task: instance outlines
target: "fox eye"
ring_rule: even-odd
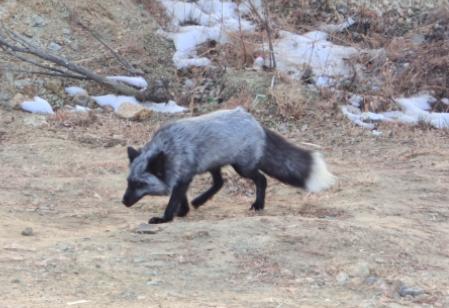
[[[135,187],[137,189],[143,188],[147,185],[143,182],[141,182],[133,181],[129,183],[131,187],[132,186]]]
[[[141,182],[137,182],[136,184],[137,188],[143,188],[147,185],[145,183]]]

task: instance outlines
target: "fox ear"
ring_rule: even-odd
[[[147,171],[152,174],[153,174],[160,179],[163,180],[165,176],[165,174],[166,154],[162,151],[157,154],[149,159],[147,167]]]
[[[138,157],[141,153],[141,151],[139,150],[134,149],[134,148],[129,146],[127,149],[128,157],[130,161],[131,164],[137,156]]]

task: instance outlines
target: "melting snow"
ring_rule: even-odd
[[[169,113],[177,113],[186,111],[186,108],[178,105],[174,101],[170,101],[167,103],[146,103],[142,104],[147,108],[156,112]]]
[[[370,129],[374,129],[376,126],[368,121],[376,122],[389,121],[394,121],[402,123],[415,125],[421,122],[429,124],[436,128],[449,128],[449,113],[430,112],[431,108],[431,105],[437,101],[434,97],[428,94],[420,94],[415,96],[406,98],[404,97],[395,99],[395,102],[401,107],[402,111],[394,111],[378,113],[366,112],[361,112],[361,110],[353,105],[342,106],[341,110],[345,116],[357,125]]]
[[[279,31],[280,39],[273,44],[278,70],[282,71],[287,73],[296,79],[300,79],[307,66],[313,71],[313,77],[316,85],[321,86],[331,86],[338,80],[351,77],[351,71],[345,60],[359,53],[356,48],[350,47],[340,46],[327,41],[327,33],[318,31],[314,31],[301,35],[286,31]]]
[[[65,92],[70,96],[83,95],[87,95],[87,91],[84,89],[80,87],[75,86],[65,87]]]
[[[76,105],[74,109],[73,110],[73,111],[78,112],[87,112],[91,110],[90,108],[84,106],[78,105]]]
[[[140,104],[135,97],[129,96],[119,96],[111,94],[100,96],[94,96],[93,99],[101,106],[111,106],[116,111],[120,105],[126,102],[133,104]],[[174,113],[183,112],[187,109],[178,105],[174,101],[170,101],[167,103],[158,103],[146,102],[141,104],[146,108],[152,110],[156,112],[169,113]]]
[[[137,104],[139,103],[134,96],[125,96],[109,94],[108,95],[98,96],[94,96],[92,97],[96,102],[99,105],[104,107],[106,106],[110,106],[115,110],[117,110],[119,106],[123,103],[127,102],[133,104]]]
[[[160,1],[164,6],[168,15],[172,17],[172,23],[173,31],[165,34],[174,41],[176,51],[173,57],[173,61],[178,69],[185,68],[191,66],[206,66],[210,64],[210,60],[204,57],[197,57],[195,48],[199,45],[209,40],[213,40],[222,43],[226,42],[227,38],[226,32],[234,32],[239,30],[239,20],[238,11],[245,13],[249,13],[249,6],[245,3],[239,6],[231,1],[213,0],[200,0],[196,2],[191,2],[167,0]],[[242,31],[253,31],[256,27],[250,22],[241,17],[240,24]]]
[[[53,114],[54,112],[50,104],[46,100],[37,96],[32,100],[28,101],[24,101],[21,105],[21,108],[26,111],[33,113],[44,114]]]
[[[108,76],[107,79],[108,79],[125,83],[126,84],[130,85],[143,90],[144,88],[145,90],[148,86],[148,84],[146,80],[142,77],[136,76],[138,77],[122,76]]]
[[[190,2],[170,0],[161,0],[168,15],[172,17],[172,32],[164,34],[174,41],[176,51],[173,58],[176,67],[180,69],[192,66],[207,66],[212,62],[206,57],[197,57],[196,50],[197,46],[209,40],[213,40],[222,43],[227,41],[227,33],[239,31],[239,13],[244,15],[250,12],[248,1],[243,1],[239,6],[232,1],[214,0],[201,0],[194,2]],[[358,53],[355,48],[336,45],[327,40],[328,33],[320,31],[314,31],[301,35],[285,31],[280,31],[280,38],[273,42],[278,69],[289,74],[294,78],[299,79],[307,67],[311,68],[314,74],[315,83],[319,86],[333,86],[337,80],[351,77],[351,71],[344,60]],[[355,21],[351,17],[344,23],[327,27],[327,31],[340,31],[352,25]],[[241,30],[247,32],[255,31],[255,27],[250,21],[240,18]],[[256,69],[264,64],[263,59],[257,58],[255,64]],[[256,8],[261,8],[260,1],[254,1]]]
[[[323,31],[331,33],[337,32],[341,32],[353,25],[354,25],[356,21],[351,17],[348,18],[348,19],[343,22],[339,24],[326,24],[321,26],[320,29]]]

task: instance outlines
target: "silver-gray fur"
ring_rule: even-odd
[[[234,109],[218,111],[201,116],[178,120],[161,127],[155,134],[150,142],[143,148],[142,153],[131,165],[130,177],[137,177],[141,176],[148,160],[162,150],[167,156],[166,172],[169,176],[166,183],[171,191],[178,180],[188,179],[197,174],[203,173],[213,168],[236,163],[244,169],[255,169],[262,156],[265,146],[265,133],[263,128],[256,119],[242,108],[238,107]]]
[[[256,185],[256,200],[252,206],[256,211],[264,208],[266,181],[265,177],[259,170],[285,183],[312,191],[319,191],[330,187],[334,181],[334,177],[327,169],[321,155],[296,147],[271,130],[265,128],[249,113],[240,107],[234,109],[218,111],[201,116],[176,121],[162,126],[148,143],[139,151],[128,147],[128,155],[130,159],[130,172],[128,178],[128,188],[122,202],[129,207],[146,195],[171,195],[163,218],[153,217],[149,223],[160,223],[172,220],[173,215],[185,216],[189,210],[186,194],[190,182],[195,175],[210,171],[214,182],[210,189],[193,200],[191,204],[196,207],[201,206],[221,188],[223,181],[220,171],[221,166],[232,165],[241,176],[252,179]]]

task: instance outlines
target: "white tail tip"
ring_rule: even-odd
[[[312,161],[311,172],[306,182],[306,190],[312,192],[317,192],[325,190],[331,187],[336,182],[336,178],[333,174],[328,171],[326,164],[323,159],[322,154],[318,152],[312,152]]]

